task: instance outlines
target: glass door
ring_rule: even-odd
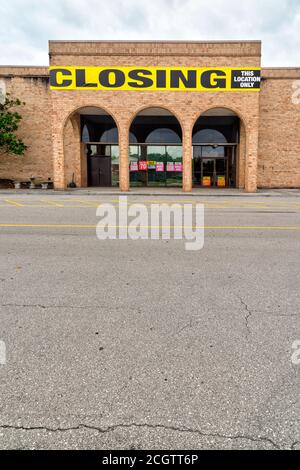
[[[209,159],[205,158],[202,159],[201,176],[201,182],[202,186],[207,187],[226,187],[228,183],[228,160],[224,158],[213,158]]]
[[[236,151],[235,146],[215,145],[194,145],[193,150],[193,187],[201,186],[208,187],[235,187],[236,183]]]
[[[211,159],[205,158],[200,162],[202,163],[201,167],[201,185],[207,187],[214,186],[215,184],[215,159]]]
[[[165,146],[155,145],[145,145],[146,151],[147,170],[146,172],[147,182],[147,186],[166,186],[166,151]]]
[[[215,160],[215,185],[218,187],[226,187],[228,184],[228,174],[227,176],[228,171],[227,166],[228,168],[228,159],[222,158]]]
[[[193,163],[192,161],[193,169],[192,168],[193,175],[193,186],[201,186],[201,159],[201,155],[202,151],[201,146],[194,146],[193,149]]]

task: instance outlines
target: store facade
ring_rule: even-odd
[[[20,133],[28,147],[25,157],[0,157],[0,178],[24,180],[33,176],[39,179],[53,179],[55,189],[65,189],[72,180],[79,187],[115,186],[126,192],[132,187],[180,187],[185,193],[199,187],[236,187],[252,193],[259,187],[300,187],[300,100],[298,96],[300,69],[261,69],[261,45],[260,41],[246,42],[112,42],[49,41],[50,67],[0,67],[0,88],[25,101]]]

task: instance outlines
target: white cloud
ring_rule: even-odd
[[[0,64],[48,64],[48,39],[165,39],[194,40],[261,39],[263,43],[263,66],[300,66],[300,0],[282,0],[278,2],[271,0],[253,0],[249,1],[233,0],[214,0],[210,2],[205,0],[122,0],[11,0],[0,5]]]

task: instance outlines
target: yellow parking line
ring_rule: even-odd
[[[200,228],[209,229],[234,230],[283,230],[300,231],[300,226],[233,226],[219,225],[221,226],[206,225],[208,226],[199,226],[187,227],[185,228],[202,229]],[[96,229],[97,225],[68,224],[24,224],[4,223],[0,223],[0,227],[4,228],[8,228],[12,227],[17,228],[27,227],[28,228],[69,228],[92,229]],[[182,226],[153,226],[140,226],[140,228],[172,228],[182,228]],[[128,226],[110,225],[109,228],[128,228]]]
[[[100,201],[97,205],[91,202],[86,202],[88,201],[76,199],[76,202],[81,202],[79,203],[85,204],[89,207],[98,207],[99,204],[100,206]]]
[[[299,211],[300,207],[294,205],[292,206],[287,206],[283,207],[282,205],[274,206],[273,204],[261,203],[259,206],[258,203],[253,201],[252,204],[223,202],[203,201],[161,201],[157,200],[147,201],[134,201],[128,200],[128,206],[135,204],[148,206],[152,204],[164,203],[168,205],[174,204],[182,205],[186,203],[195,206],[200,203],[204,205],[207,210],[213,209],[217,209],[226,211],[236,209],[245,209],[245,214],[247,210],[256,209],[261,209],[267,213],[271,210],[290,210]],[[31,208],[38,207],[45,207],[74,208],[96,208],[100,205],[108,203],[117,207],[123,204],[123,203],[117,200],[103,201],[88,201],[75,199],[72,201],[67,201],[71,204],[64,204],[49,200],[32,200],[28,201],[28,204],[23,204],[14,200],[8,199],[2,200],[7,204],[0,204],[0,207],[6,207],[10,206]],[[35,204],[39,201],[45,204]]]
[[[64,205],[63,204],[59,204],[55,202],[47,200],[40,200],[40,202],[45,202],[47,204],[52,205],[56,207],[64,207]]]
[[[23,207],[24,205],[25,204],[18,203],[14,201],[9,199],[5,199],[4,201],[11,205],[13,205],[19,207]]]
[[[53,207],[53,208],[57,207],[61,207],[66,209],[71,208],[84,208],[82,209],[97,207],[99,206],[77,205],[59,205],[47,203],[43,204],[39,204],[33,203],[35,204],[29,204],[23,205],[25,204],[19,204],[18,206],[25,208],[25,209],[30,208],[30,209],[35,208],[48,208]],[[8,207],[11,205],[9,204],[0,204],[0,208],[4,207]]]
[[[257,205],[254,203],[247,205],[240,203],[226,203],[215,201],[216,202],[211,201],[207,202],[208,201],[161,201],[157,200],[147,201],[129,201],[125,202],[116,200],[111,201],[106,203],[112,204],[116,207],[126,204],[129,206],[135,204],[149,206],[153,204],[165,204],[169,205],[178,204],[176,205],[191,204],[194,208],[198,204],[202,204],[208,209],[223,209],[227,210],[238,209],[270,209],[274,210],[275,208],[267,205],[264,203]]]
[[[0,223],[0,227],[4,228],[8,228],[12,227],[19,228],[25,227],[30,228],[77,228],[92,229],[96,228],[96,225],[90,225],[70,224],[21,224],[7,223],[9,224]]]
[[[90,204],[103,204],[104,202],[108,202],[110,201],[97,200],[89,199],[89,201],[87,201],[77,200],[80,202],[84,202]]]

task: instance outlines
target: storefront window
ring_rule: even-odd
[[[116,145],[112,145],[111,148],[111,158],[112,178],[112,186],[119,186],[119,147]]]
[[[223,187],[225,186],[234,187],[236,182],[236,173],[235,154],[236,148],[234,145],[222,146],[224,145],[214,146],[198,145],[200,146],[194,146],[193,161],[193,182],[194,186],[206,186]]]
[[[181,126],[176,117],[167,110],[160,108],[148,108],[143,110],[140,114],[136,116],[130,127],[129,139],[130,143],[130,182],[132,186],[176,186],[180,187],[182,184],[182,131]]]
[[[130,170],[130,182],[131,186],[176,186],[180,187],[182,183],[182,146],[150,145],[132,145],[129,152]]]
[[[90,136],[88,128],[86,124],[83,126],[82,135],[82,141],[85,142],[89,142],[90,140]]]
[[[100,141],[100,142],[107,143],[117,143],[118,141],[118,132],[117,128],[111,128],[113,129],[105,130],[101,136]]]
[[[223,146],[214,147],[212,146],[203,146],[201,147],[202,153],[202,158],[224,158],[225,154],[225,147]]]
[[[130,184],[133,186],[141,186],[139,179],[138,162],[139,162],[140,152],[140,146],[136,145],[130,145],[129,148],[129,162],[130,180]]]
[[[147,136],[147,137],[145,142],[150,144],[171,143],[169,144],[173,143],[176,144],[181,143],[181,139],[179,135],[173,130],[168,128],[158,128],[154,130]]]
[[[166,149],[166,186],[182,186],[182,146],[167,146]]]
[[[148,166],[147,173],[148,178],[147,185],[150,186],[165,186],[166,182],[166,178],[165,157],[166,153],[165,146],[154,146],[150,145],[146,147],[147,149],[147,162]]]
[[[223,134],[223,133],[215,129],[204,129],[197,131],[193,136],[193,144],[214,143],[226,143],[227,141],[226,137]]]
[[[97,149],[98,146],[95,144],[89,144],[91,145],[87,145],[87,154],[90,155],[96,155],[98,154]]]

